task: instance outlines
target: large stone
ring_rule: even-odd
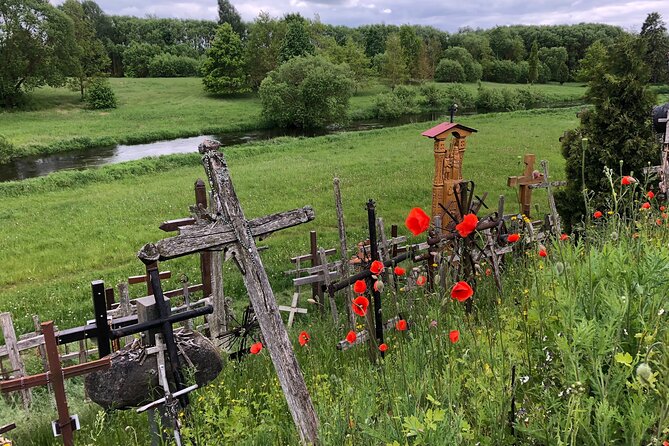
[[[144,348],[133,342],[133,344],[111,354],[111,368],[88,374],[85,379],[85,387],[90,399],[106,409],[126,409],[143,405],[163,396],[163,392],[159,386],[157,368],[157,355],[143,355]],[[180,350],[179,357],[180,364],[185,368],[194,367],[194,374],[184,373],[187,378],[192,376],[195,382],[201,387],[214,380],[222,369],[222,360],[218,350],[211,341],[197,332],[182,330],[175,331],[175,339]],[[169,365],[166,364],[168,380],[173,383]]]

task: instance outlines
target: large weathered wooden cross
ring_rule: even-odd
[[[532,190],[529,185],[539,184],[544,181],[542,174],[535,170],[534,165],[536,158],[534,154],[525,154],[524,159],[525,168],[522,176],[512,176],[508,177],[507,185],[510,187],[514,187],[518,186],[520,189],[520,193],[519,200],[521,208],[521,213],[528,217],[530,216],[531,208],[531,200]]]
[[[61,367],[53,321],[49,321],[41,324],[49,366],[49,372],[0,382],[0,390],[4,393],[12,392],[50,384],[54,392],[58,415],[58,420],[54,422],[54,432],[62,437],[65,446],[74,446],[73,432],[76,428],[76,418],[70,417],[65,390],[64,381],[65,379],[83,375],[98,370],[110,367],[110,358],[106,357],[102,359],[65,368]]]
[[[216,141],[206,140],[199,147],[203,164],[209,178],[213,197],[211,222],[203,221],[181,229],[181,234],[143,247],[137,256],[146,263],[171,259],[207,250],[225,248],[234,253],[235,260],[240,270],[280,383],[302,442],[314,444],[318,443],[318,428],[319,422],[293,349],[283,322],[267,275],[258,252],[254,238],[313,220],[315,215],[311,207],[304,208],[249,220],[245,217],[236,194],[224,156],[218,150],[221,144]]]
[[[549,181],[548,161],[544,160],[541,160],[542,174],[542,183],[533,184],[529,186],[530,190],[539,188],[546,189],[550,211],[550,228],[546,228],[559,237],[562,232],[560,217],[558,213],[552,189],[554,187],[561,187],[566,185],[567,181]]]

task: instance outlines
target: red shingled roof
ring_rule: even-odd
[[[444,122],[422,133],[421,135],[431,138],[437,137],[436,136],[454,128],[461,129],[470,132],[477,132],[477,130],[462,125],[457,123]]]

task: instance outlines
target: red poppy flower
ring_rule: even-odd
[[[299,335],[298,339],[301,346],[305,346],[310,340],[310,336],[309,335],[306,331],[302,331]]]
[[[662,445],[665,446],[669,446],[669,440],[665,440]]]
[[[660,206],[660,211],[664,212],[666,210],[666,206]]]
[[[621,180],[621,184],[624,185],[629,185],[633,183],[636,183],[636,179],[634,177],[630,176],[623,176]]]
[[[416,207],[410,211],[408,216],[405,221],[406,227],[416,236],[427,230],[429,228],[431,219],[421,208]]]
[[[492,272],[493,271],[489,268],[488,267],[485,271],[485,275],[487,276],[491,276]]]
[[[369,300],[363,296],[358,296],[353,300],[352,304],[352,308],[355,313],[360,316],[363,317],[366,315],[369,304]]]
[[[600,211],[595,211],[593,215],[594,218],[597,219],[601,218],[603,215],[604,214]]]
[[[661,214],[662,218],[666,219],[669,218],[669,214],[665,213],[663,213]]]
[[[545,248],[541,248],[538,253],[540,257],[544,257],[543,258],[547,257],[547,252]]]
[[[471,213],[464,216],[462,222],[456,225],[455,229],[457,230],[461,237],[465,238],[471,234],[476,228],[478,224],[478,217],[474,214]]]
[[[387,344],[383,343],[378,347],[381,352],[385,352],[389,349],[388,348]]]
[[[261,342],[257,342],[257,343],[252,344],[249,350],[251,354],[257,354],[262,350],[263,346]]]
[[[350,343],[348,344],[352,344],[356,341],[357,337],[356,333],[353,331],[349,331],[346,337],[346,340]]]
[[[376,275],[382,272],[384,268],[383,262],[376,260],[372,262],[370,269],[371,273]]]
[[[656,218],[656,223],[658,226],[662,225],[662,220],[658,218],[657,220]]]
[[[647,194],[647,196],[649,199],[653,199],[655,196],[654,192],[653,191],[649,191]]]
[[[419,286],[424,286],[427,280],[426,277],[421,275],[417,278],[416,283]]]
[[[451,291],[451,297],[461,302],[463,302],[470,298],[473,294],[473,290],[467,282],[461,281],[456,283],[453,287]]]
[[[641,207],[643,208],[641,209],[646,209],[646,210],[651,208],[651,204],[648,202],[644,202],[646,203],[643,203]]]
[[[358,294],[361,294],[365,292],[367,288],[366,283],[364,280],[357,280],[354,284],[353,290]]]
[[[458,342],[460,334],[461,333],[457,330],[453,330],[449,332],[449,338],[452,344]]]
[[[565,241],[569,239],[569,235],[565,234],[564,232],[562,235],[561,233],[560,239],[561,241]]]
[[[401,320],[397,321],[396,326],[395,326],[398,331],[403,331],[407,330],[407,324],[406,320],[403,319],[399,319]]]
[[[397,276],[401,276],[405,275],[406,271],[405,269],[399,266],[397,266],[394,268],[394,272]]]
[[[519,234],[515,233],[508,235],[507,240],[508,242],[513,243],[517,242],[520,238]]]

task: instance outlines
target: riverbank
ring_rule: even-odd
[[[267,128],[268,124],[261,119],[261,105],[257,95],[251,94],[222,99],[206,95],[201,86],[201,78],[144,79],[114,78],[110,80],[119,101],[118,109],[102,111],[87,110],[80,101],[78,93],[62,88],[41,88],[31,94],[31,101],[24,109],[0,113],[0,135],[4,135],[14,147],[5,157],[49,154],[75,150],[114,146],[120,144],[137,144],[192,136]],[[375,117],[375,96],[390,89],[376,81],[372,81],[351,99],[349,115],[353,121]],[[554,103],[580,100],[585,90],[581,84],[550,84],[532,86]],[[482,83],[492,88],[521,87],[516,85]],[[464,84],[467,90],[475,95],[478,84]],[[442,89],[448,84],[436,84]]]

